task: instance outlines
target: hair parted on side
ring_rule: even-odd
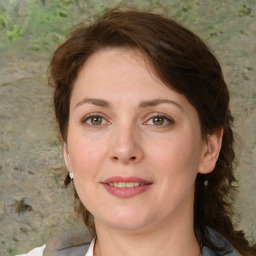
[[[235,231],[232,221],[233,210],[232,205],[232,199],[236,190],[233,184],[236,180],[233,173],[235,157],[234,148],[234,136],[231,128],[233,120],[229,107],[229,93],[225,83],[220,65],[214,55],[200,38],[173,20],[155,14],[131,11],[110,10],[91,24],[81,26],[75,30],[69,39],[56,50],[50,64],[50,74],[49,83],[54,89],[54,102],[56,118],[62,139],[65,143],[67,139],[69,116],[69,105],[73,86],[79,71],[83,65],[91,55],[102,49],[112,47],[122,47],[135,48],[141,51],[160,79],[168,86],[185,96],[198,112],[201,128],[202,136],[206,138],[216,130],[223,128],[223,140],[219,158],[213,171],[206,175],[198,174],[196,181],[194,215],[194,229],[197,237],[201,243],[211,248],[217,249],[210,241],[206,226],[214,229],[226,238],[243,255],[254,255],[256,246],[250,247],[242,231]],[[83,217],[84,222],[91,234],[95,234],[95,228],[92,215],[85,208],[80,201],[79,210]],[[65,185],[70,184],[70,179],[67,174]],[[75,190],[75,199],[80,200],[77,193]],[[204,186],[204,180],[208,180],[208,186]]]

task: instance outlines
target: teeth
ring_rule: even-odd
[[[144,185],[144,183],[134,182],[126,182],[128,183],[124,182],[117,182],[113,183],[109,183],[109,185],[113,187],[124,188],[131,188]]]

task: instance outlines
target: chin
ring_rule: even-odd
[[[107,225],[112,227],[113,228],[125,230],[129,231],[134,230],[140,230],[142,229],[150,223],[149,216],[146,217],[141,211],[133,211],[130,209],[124,210],[126,209],[121,209],[123,210],[111,211],[106,217],[106,214],[103,218],[99,218],[95,217],[95,223],[99,223],[98,224],[102,221]]]
[[[116,221],[111,223],[113,228],[121,230],[125,232],[125,231],[129,232],[130,231],[136,232],[144,230],[148,226],[147,223],[141,220],[129,221],[131,220],[126,220],[126,222],[122,221],[116,222]]]

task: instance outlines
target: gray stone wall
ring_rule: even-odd
[[[256,63],[256,29],[255,1],[231,0],[222,1],[202,0],[174,0],[128,1],[58,0],[29,0],[1,0],[0,7],[0,140],[0,255],[13,255],[27,251],[33,247],[41,245],[50,237],[55,235],[64,230],[74,231],[84,228],[73,212],[73,196],[71,190],[63,189],[62,150],[57,138],[51,104],[51,89],[47,87],[47,67],[50,57],[57,45],[64,41],[73,26],[85,19],[90,19],[96,15],[101,13],[108,7],[120,6],[124,8],[136,7],[137,9],[152,11],[176,18],[181,23],[200,35],[211,47],[216,54],[222,65],[226,81],[231,91],[231,107],[236,119],[235,130],[240,137],[237,141],[237,152],[240,163],[237,172],[240,187],[240,191],[235,205],[238,212],[236,219],[237,225],[245,230],[250,241],[256,243],[256,185],[256,77],[255,73]]]

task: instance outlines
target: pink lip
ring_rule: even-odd
[[[147,184],[151,184],[154,182],[150,181],[137,177],[133,176],[129,177],[115,176],[113,177],[111,177],[103,181],[102,183],[106,183],[123,182],[137,182]]]
[[[139,194],[149,189],[153,183],[153,182],[137,177],[128,177],[114,176],[116,177],[107,178],[109,179],[103,181],[102,183],[108,192],[115,196],[122,198],[130,198]],[[109,183],[114,183],[116,182],[137,182],[145,184],[143,185],[142,185],[130,188],[121,188],[110,186]]]

